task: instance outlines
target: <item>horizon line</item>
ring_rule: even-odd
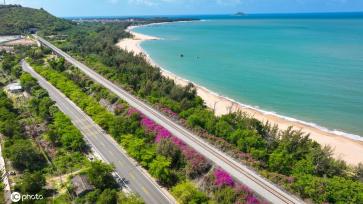
[[[221,13],[201,14],[152,14],[142,15],[138,14],[134,15],[111,15],[107,16],[97,15],[91,16],[93,15],[81,16],[58,16],[56,17],[63,18],[91,18],[89,17],[96,18],[108,17],[115,18],[119,17],[128,18],[135,17],[133,18],[151,17],[170,17],[181,16],[179,17],[186,16],[223,16],[227,15],[234,16],[237,12],[233,13]],[[246,16],[251,15],[281,15],[308,14],[306,15],[313,14],[357,14],[362,13],[363,15],[363,11],[329,11],[325,12],[275,12],[277,13],[273,12],[263,13],[265,12],[258,13],[260,12],[247,13],[241,12],[244,13]]]

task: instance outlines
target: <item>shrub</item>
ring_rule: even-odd
[[[232,177],[226,172],[220,168],[218,168],[214,171],[215,181],[215,185],[220,186],[234,186],[234,182]]]
[[[201,204],[208,203],[208,199],[206,195],[198,190],[191,182],[183,182],[173,187],[171,191],[172,193],[175,197],[178,202],[182,204]]]

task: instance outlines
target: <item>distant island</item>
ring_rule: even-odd
[[[238,12],[233,15],[235,16],[245,16],[246,14],[242,12]]]

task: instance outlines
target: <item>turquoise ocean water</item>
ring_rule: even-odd
[[[142,42],[142,46],[154,61],[166,69],[178,75],[205,87],[219,94],[259,109],[327,128],[338,133],[353,137],[363,136],[363,15],[354,15],[332,14],[327,16],[323,15],[302,16],[288,15],[278,16],[260,15],[244,17],[216,16],[201,16],[202,21],[172,23],[138,27],[134,31],[163,38],[162,40]]]

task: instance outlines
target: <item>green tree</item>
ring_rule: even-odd
[[[345,162],[341,160],[337,160],[333,158],[333,151],[330,146],[326,146],[322,148],[315,148],[311,149],[311,153],[313,156],[313,163],[315,166],[314,173],[315,175],[331,177],[336,176],[343,176],[345,175],[345,171],[347,168],[347,166]]]
[[[155,146],[148,146],[150,145],[146,146],[142,149],[141,161],[140,164],[145,167],[147,167],[153,160],[156,156],[156,153]]]
[[[114,189],[105,189],[99,196],[97,200],[96,204],[117,204],[117,191]]]
[[[171,192],[175,197],[178,202],[182,204],[199,204],[208,203],[208,197],[197,189],[191,182],[187,182],[187,181],[179,184],[172,188]]]
[[[45,162],[44,158],[42,156],[34,147],[32,143],[27,140],[21,139],[19,139],[11,142],[14,142],[8,146],[6,146],[5,151],[5,155],[12,161],[12,165],[16,168],[20,170],[24,170],[26,169],[31,171],[40,169],[44,166]]]
[[[296,181],[291,185],[300,195],[303,198],[310,198],[316,203],[321,203],[325,202],[332,203],[363,203],[363,183],[349,179],[343,178],[344,177],[323,178],[310,175],[301,175],[296,178]]]
[[[128,153],[134,158],[139,161],[140,161],[142,157],[143,149],[145,146],[145,140],[140,138],[135,137],[134,135],[129,134],[127,135],[123,135],[122,137],[121,144],[126,148]]]
[[[118,203],[123,204],[123,203],[128,204],[144,204],[144,202],[139,196],[135,195],[127,195],[124,193],[119,193],[118,196]]]
[[[293,162],[292,155],[290,155],[287,151],[283,150],[282,151],[278,150],[277,150],[272,153],[271,154],[269,158],[268,165],[271,170],[287,175],[290,175],[291,170],[291,166]]]
[[[235,142],[238,148],[242,151],[247,153],[251,153],[255,158],[260,159],[264,158],[266,156],[267,152],[266,147],[266,143],[260,135],[254,130],[245,129],[241,130],[242,129],[238,129],[232,133],[228,139],[232,142]]]
[[[97,188],[101,189],[102,190],[109,188],[113,188],[117,187],[117,185],[114,179],[111,174],[113,172],[114,168],[110,165],[103,163],[100,161],[95,161],[97,162],[92,162],[89,169],[88,169],[86,173],[91,183],[92,184]]]
[[[214,134],[220,137],[227,138],[229,135],[233,130],[232,126],[227,122],[223,120],[220,119],[215,125],[215,130]]]
[[[15,118],[15,114],[4,111],[0,109],[0,114],[2,114],[1,118],[6,118],[5,120],[1,120],[0,123],[0,132],[4,135],[8,137],[21,137],[21,131],[22,133],[21,127],[16,117]]]
[[[3,57],[1,61],[0,67],[4,72],[9,73],[10,73],[12,69],[18,62],[15,56],[15,55],[10,54],[6,53],[0,55],[4,56]]]
[[[171,178],[171,172],[169,168],[171,164],[171,163],[166,157],[158,155],[149,165],[149,170],[150,174],[157,178],[159,181],[165,184],[167,184],[170,182]]]
[[[313,174],[315,170],[315,167],[311,158],[306,158],[308,159],[304,159],[297,162],[296,163],[293,168],[292,170],[292,174],[294,175],[303,174]]]
[[[0,132],[4,135],[8,137],[21,137],[22,130],[17,117],[18,112],[14,109],[12,104],[11,102],[3,91],[0,91]]]
[[[157,153],[162,155],[168,158],[171,162],[171,167],[176,168],[178,168],[184,165],[185,163],[183,156],[179,148],[174,144],[172,142],[170,139],[163,139],[157,143]]]
[[[34,98],[29,101],[29,105],[31,110],[33,111],[39,116],[45,120],[50,120],[50,112],[49,114],[50,107],[54,105],[54,101],[52,101],[48,96],[44,96],[41,98]]]
[[[60,145],[68,150],[74,151],[78,151],[82,150],[87,147],[80,132],[77,128],[76,129],[70,120],[70,119],[57,109],[53,113],[52,112],[53,118],[52,124],[49,126],[49,130],[47,134],[47,137],[53,144]]]
[[[21,193],[26,194],[36,194],[40,192],[42,190],[46,183],[45,177],[43,176],[41,172],[35,172],[33,173],[25,172],[23,176],[21,178],[20,183],[17,184],[15,188],[20,190]]]
[[[51,68],[53,69],[61,72],[65,70],[65,65],[64,67],[65,62],[64,58],[60,57],[61,58],[57,58],[48,60],[48,62]]]
[[[82,136],[76,132],[67,132],[62,134],[60,141],[65,148],[69,150],[77,151],[77,150],[79,151],[85,148],[85,143]]]
[[[219,204],[226,204],[235,203],[236,199],[236,194],[235,190],[229,187],[219,187],[214,193],[214,200]]]
[[[36,86],[38,85],[36,79],[35,79],[29,74],[24,72],[21,76],[20,78],[20,82],[22,86],[26,91],[30,92],[32,87]]]
[[[99,197],[102,191],[100,189],[96,189],[88,193],[83,197],[79,197],[76,199],[76,203],[91,203],[93,204],[97,202],[97,200]]]

